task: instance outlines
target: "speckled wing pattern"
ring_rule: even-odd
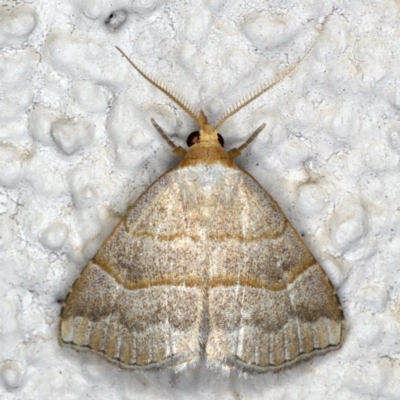
[[[344,318],[339,300],[327,276],[303,243],[276,203],[264,189],[247,172],[231,170],[231,176],[224,173],[227,185],[232,192],[225,205],[220,205],[214,219],[208,243],[210,255],[209,280],[209,332],[206,348],[208,364],[224,367],[232,367],[249,372],[277,371],[317,354],[322,354],[340,347],[344,336]]]
[[[167,365],[181,370],[205,357],[209,366],[231,367],[250,372],[263,372],[281,369],[313,355],[338,348],[343,341],[344,323],[341,306],[329,279],[314,259],[274,201],[251,176],[238,168],[229,168],[220,163],[175,168],[161,177],[134,204],[76,281],[62,307],[59,330],[60,344],[98,353],[126,368],[155,368]]]

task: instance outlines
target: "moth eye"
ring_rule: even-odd
[[[223,146],[224,148],[224,141],[223,137],[219,134],[218,135],[218,140],[222,148]]]
[[[187,146],[190,147],[198,142],[200,136],[199,131],[194,131],[188,136],[187,141]],[[219,134],[218,135],[218,140],[222,148],[223,146],[224,148],[224,141],[223,137]]]
[[[187,146],[190,147],[195,144],[199,141],[199,137],[200,137],[199,131],[194,131],[188,136],[187,141]]]

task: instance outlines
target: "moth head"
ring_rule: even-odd
[[[218,131],[209,124],[206,116],[202,108],[199,113],[199,131],[195,131],[190,134],[187,139],[187,146],[190,147],[198,143],[207,143],[218,142],[223,148],[224,144],[224,140],[222,136],[218,132]]]

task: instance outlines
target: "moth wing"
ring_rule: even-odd
[[[202,254],[192,242],[198,233],[195,219],[192,224],[182,224],[183,206],[176,177],[176,169],[164,175],[148,188],[130,209],[77,279],[62,306],[59,324],[59,343],[80,350],[87,350],[100,354],[126,368],[147,368],[171,365],[179,369],[197,361],[200,353],[199,334],[204,295],[201,290],[203,279],[198,266],[202,265]],[[187,256],[193,260],[193,264],[188,265]],[[185,235],[184,229],[191,233]]]
[[[317,354],[322,354],[340,347],[344,333],[344,320],[341,305],[334,289],[327,276],[303,243],[276,203],[262,187],[247,173],[239,169],[235,177],[231,176],[223,191],[226,195],[218,208],[210,234],[210,258],[214,263],[210,266],[209,289],[209,333],[206,349],[208,363],[229,368],[233,366],[243,371],[260,372],[279,370]]]

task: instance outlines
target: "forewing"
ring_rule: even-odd
[[[199,337],[204,295],[202,291],[203,277],[200,266],[204,264],[203,255],[195,244],[199,229],[195,216],[189,221],[183,221],[183,204],[178,183],[177,170],[172,170],[154,183],[129,210],[91,262],[86,266],[74,284],[63,305],[60,317],[59,330],[59,343],[81,350],[89,350],[105,356],[109,360],[128,368],[148,368],[169,365],[180,368],[197,361],[200,353]]]
[[[206,347],[208,364],[229,367],[233,366],[244,371],[263,372],[285,368],[303,359],[338,348],[342,343],[344,332],[344,321],[341,306],[334,289],[325,273],[307,249],[276,203],[251,176],[242,170],[226,173],[225,189],[219,190],[226,194],[219,202],[209,234],[210,257],[209,278],[209,319],[210,331]]]

